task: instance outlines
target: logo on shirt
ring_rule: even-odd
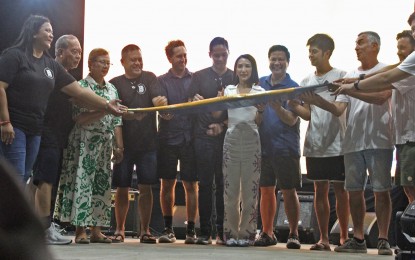
[[[141,83],[136,86],[133,86],[133,89],[135,89],[137,93],[141,95],[145,93],[146,92],[146,88],[144,84]]]
[[[51,79],[55,78],[54,77],[53,71],[49,68],[47,66],[44,70],[44,74],[47,75],[45,76]]]

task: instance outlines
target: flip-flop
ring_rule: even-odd
[[[148,243],[153,244],[157,243],[157,239],[153,236],[150,234],[143,234],[140,238],[140,242],[143,243]]]
[[[321,242],[315,244],[310,247],[310,250],[323,251],[331,251],[331,249],[329,245],[321,243]]]
[[[121,234],[114,234],[113,236],[109,237],[112,241],[112,243],[120,243],[124,242],[124,236]]]

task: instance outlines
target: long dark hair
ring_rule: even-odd
[[[236,60],[234,66],[233,81],[233,85],[235,85],[239,84],[239,78],[236,73],[237,68],[237,64],[239,60],[243,58],[249,60],[251,64],[252,68],[252,72],[248,82],[251,86],[253,85],[257,85],[259,81],[259,79],[256,61],[255,61],[254,57],[249,54],[242,54],[244,55],[240,55]]]
[[[24,23],[19,36],[17,38],[12,46],[3,51],[3,53],[4,53],[10,49],[14,48],[18,48],[25,52],[28,56],[28,54],[32,55],[33,51],[33,43],[34,39],[33,36],[39,32],[39,30],[44,23],[50,23],[50,21],[47,17],[39,15],[30,15]],[[48,52],[46,50],[44,53],[49,56],[50,56]]]

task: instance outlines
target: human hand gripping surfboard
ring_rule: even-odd
[[[322,84],[304,87],[294,87],[282,89],[265,91],[266,92],[240,94],[210,98],[197,101],[174,104],[164,106],[141,108],[129,108],[128,111],[136,113],[162,111],[170,113],[181,114],[202,113],[225,110],[242,107],[252,106],[256,104],[263,103],[277,99],[282,101],[296,98],[303,93],[309,91],[313,91],[317,93],[328,90],[333,92],[337,86],[328,82]]]

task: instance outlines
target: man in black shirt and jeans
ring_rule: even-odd
[[[196,116],[194,128],[194,140],[196,159],[196,169],[199,180],[199,205],[204,205],[199,210],[201,233],[197,242],[199,244],[211,244],[212,221],[211,221],[213,206],[216,205],[216,216],[217,244],[223,244],[223,228],[224,208],[223,187],[222,156],[223,144],[225,129],[225,124],[227,120],[227,113],[222,113],[223,116],[219,118],[214,118],[211,113],[201,113]],[[223,37],[216,37],[211,42],[209,48],[209,55],[212,59],[214,65],[194,73],[190,87],[189,98],[195,101],[218,96],[218,92],[222,92],[224,88],[232,83],[233,71],[226,67],[229,50],[228,43]],[[216,201],[214,205],[212,199],[213,190],[213,181],[215,181],[215,195]]]

